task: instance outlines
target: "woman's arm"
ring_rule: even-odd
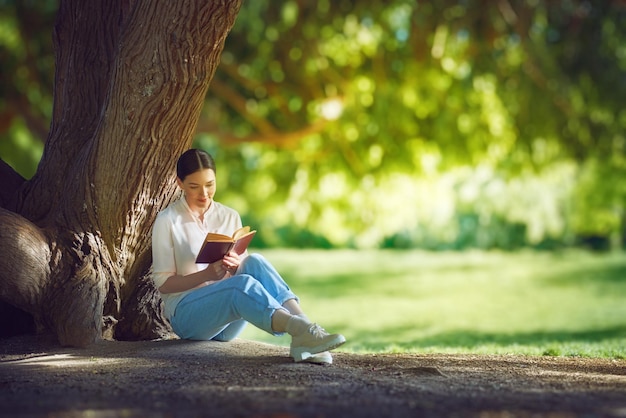
[[[166,294],[171,293],[177,293],[204,286],[220,280],[225,277],[226,272],[221,262],[217,262],[210,265],[205,269],[185,276],[179,275],[175,275],[168,278],[158,289],[162,293]]]

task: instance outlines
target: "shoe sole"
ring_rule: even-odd
[[[330,365],[333,363],[333,359],[331,354],[330,353],[326,351],[327,352],[323,352],[311,355],[312,356],[307,358],[302,361],[303,362],[321,365]]]
[[[295,349],[290,349],[290,355],[294,358],[295,362],[300,362],[304,361],[308,359],[313,355],[324,351],[328,351],[336,348],[340,346],[346,342],[345,337],[338,335],[337,337],[330,341],[325,344],[314,347],[299,347]]]

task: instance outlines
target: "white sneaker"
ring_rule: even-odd
[[[300,362],[310,358],[316,354],[336,348],[345,343],[345,337],[339,334],[329,334],[319,325],[312,323],[306,331],[297,336],[293,336],[290,349],[290,354],[296,362]]]
[[[328,351],[318,353],[314,354],[307,358],[302,361],[303,362],[311,363],[316,364],[328,365],[332,364],[333,360],[333,358],[330,352]]]

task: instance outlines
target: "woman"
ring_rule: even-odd
[[[237,337],[248,322],[273,335],[291,334],[290,354],[296,362],[332,363],[332,357],[328,351],[345,343],[345,338],[339,334],[328,334],[324,329],[310,321],[300,307],[299,300],[269,262],[259,254],[241,255],[231,251],[220,261],[208,265],[196,264],[195,259],[208,232],[230,235],[242,225],[240,216],[236,211],[213,200],[216,190],[216,168],[212,157],[202,150],[190,149],[181,155],[177,163],[177,184],[183,192],[183,196],[158,214],[152,232],[153,280],[163,299],[166,316],[170,321],[175,333],[183,339],[229,341]]]

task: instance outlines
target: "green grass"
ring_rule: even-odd
[[[275,265],[301,299],[302,306],[310,317],[331,332],[342,332],[349,342],[338,351],[361,353],[455,353],[577,356],[626,359],[626,254],[600,255],[577,251],[558,253],[521,252],[517,253],[487,252],[434,253],[419,251],[265,250],[261,252]],[[289,336],[274,337],[249,325],[241,337],[281,345],[289,345]]]

